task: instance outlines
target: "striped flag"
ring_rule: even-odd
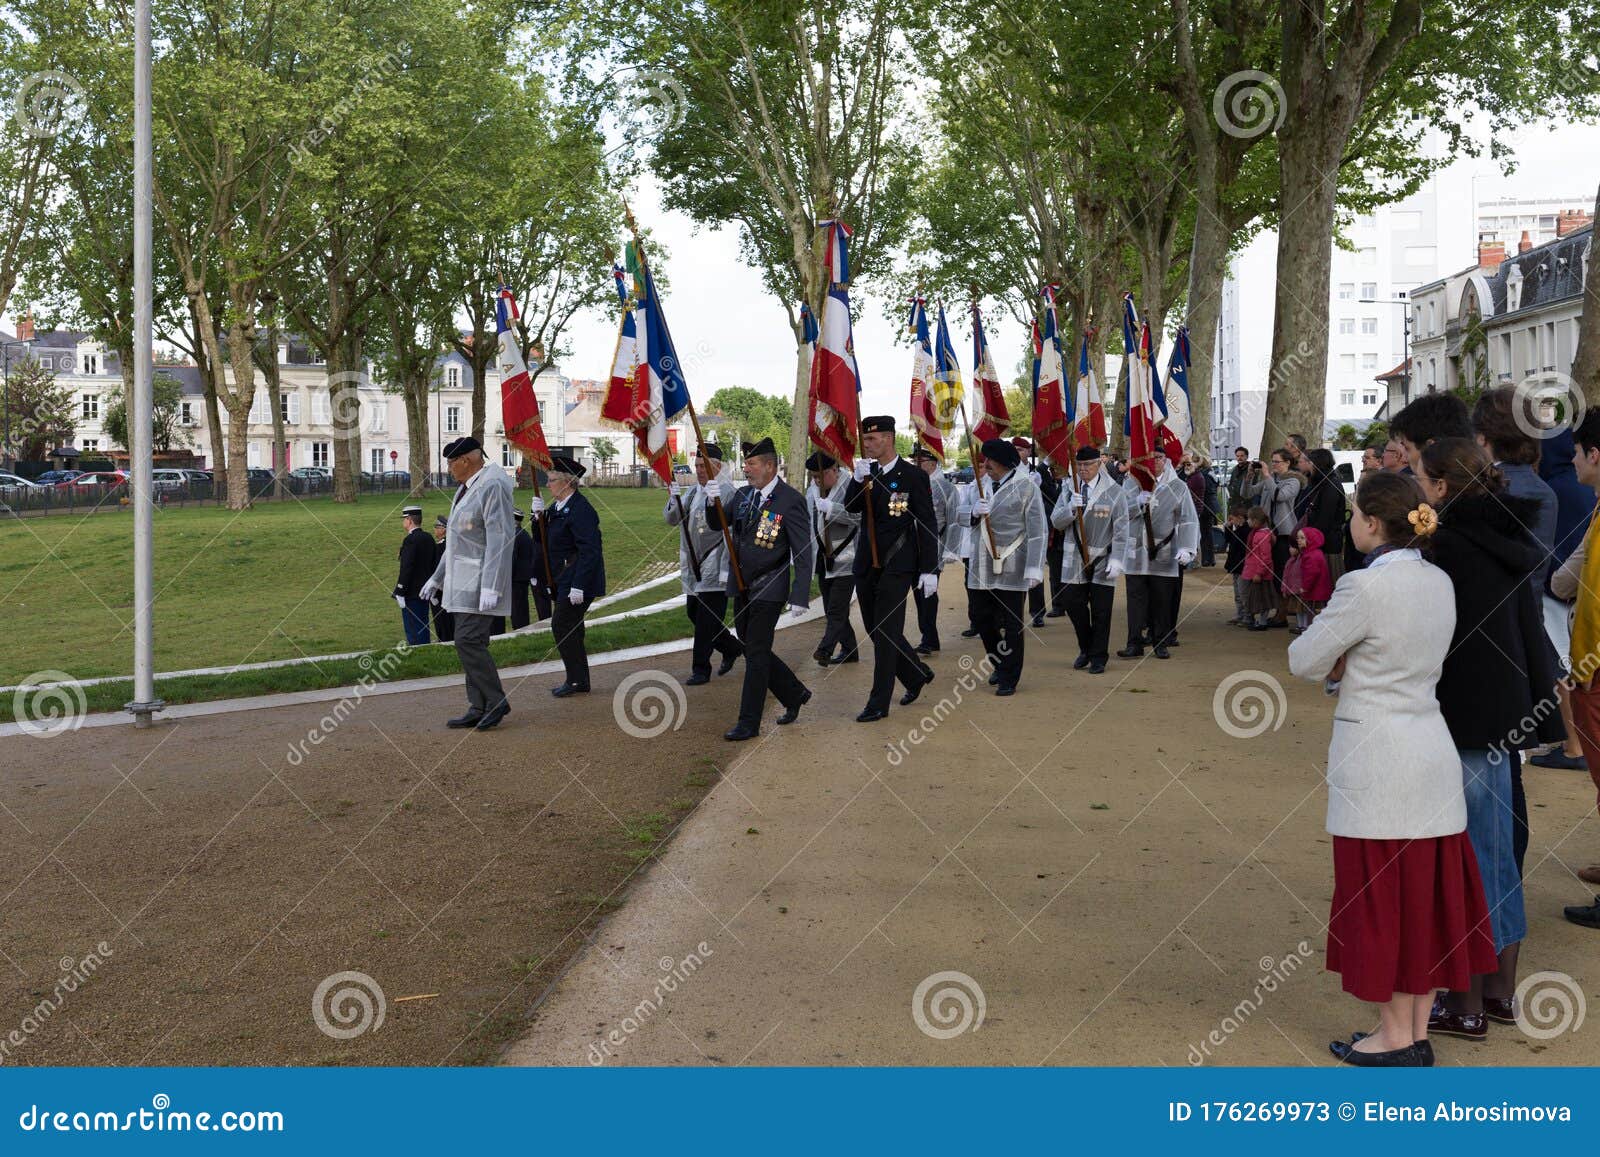
[[[1160,416],[1152,392],[1154,366],[1151,355],[1149,326],[1139,321],[1132,294],[1128,293],[1124,296],[1123,331],[1127,385],[1128,389],[1124,431],[1129,440],[1129,468],[1142,490],[1153,490],[1157,471],[1153,459],[1158,457],[1156,423]]]
[[[917,443],[927,448],[943,460],[942,429],[932,392],[936,368],[926,315],[925,298],[916,295],[911,301],[908,329],[912,336],[912,364],[909,411]]]
[[[975,409],[970,433],[977,444],[973,449],[974,467],[981,463],[981,456],[977,447],[986,441],[1010,434],[1011,424],[1002,386],[996,372],[982,323],[980,306],[974,301],[973,307],[974,371]]]
[[[610,384],[602,404],[602,418],[632,430],[641,456],[666,484],[672,481],[671,445],[667,425],[690,404],[686,383],[642,247],[637,240],[627,246],[626,261],[633,278],[632,292],[625,304]]]
[[[939,423],[941,440],[948,440],[954,432],[955,417],[964,405],[964,386],[957,356],[951,338],[942,303],[939,307],[935,333],[934,352],[935,369],[932,388],[935,413]]]
[[[825,300],[811,370],[808,419],[810,439],[817,447],[847,467],[854,465],[859,424],[860,377],[854,350],[849,298],[848,240],[852,232],[842,221],[826,220],[818,223],[827,233],[824,263],[829,275],[829,291]]]
[[[508,287],[502,286],[498,290],[496,304],[498,347],[498,368],[501,381],[503,424],[506,438],[537,466],[549,469],[551,463],[550,452],[542,428],[537,399],[514,324],[519,316],[515,296]]]
[[[1193,419],[1187,372],[1192,363],[1188,330],[1186,326],[1179,326],[1168,366],[1168,390],[1165,397],[1167,407],[1165,429],[1169,440],[1177,444],[1178,452],[1177,458],[1181,458],[1183,446],[1190,442],[1194,435]],[[1173,457],[1172,447],[1165,447],[1169,457]]]
[[[1074,440],[1077,447],[1103,446],[1108,439],[1102,394],[1091,364],[1090,349],[1092,330],[1085,333],[1081,344],[1078,371],[1074,428]]]
[[[1056,285],[1049,284],[1040,291],[1044,301],[1042,322],[1036,341],[1037,356],[1034,364],[1032,429],[1036,455],[1048,456],[1055,463],[1069,463],[1073,457],[1071,422],[1072,416],[1064,389],[1062,360],[1057,327],[1055,300]]]

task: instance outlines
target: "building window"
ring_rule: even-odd
[[[1374,369],[1378,368],[1377,362],[1378,358],[1378,354],[1369,352],[1362,355],[1362,369]]]
[[[1342,373],[1350,374],[1355,372],[1356,368],[1356,356],[1353,354],[1344,354],[1340,356],[1340,369]]]
[[[370,406],[369,411],[371,416],[370,425],[371,432],[378,433],[386,432],[387,403],[381,401]]]
[[[99,354],[91,352],[83,355],[82,360],[82,373],[86,375],[97,375],[99,372]]]
[[[318,441],[311,444],[311,466],[327,469],[329,465],[329,442]]]
[[[444,428],[447,433],[459,433],[461,429],[461,407],[457,405],[446,406]]]
[[[502,442],[501,463],[502,467],[509,469],[515,469],[517,464],[516,461],[516,453],[512,444],[508,442]]]
[[[1347,407],[1355,405],[1356,392],[1352,389],[1348,390],[1341,390],[1339,394],[1339,405]]]
[[[1355,331],[1355,322],[1353,318],[1340,318],[1338,324],[1338,334],[1347,336],[1353,335]]]
[[[1354,297],[1355,287],[1354,283],[1339,283],[1337,295],[1339,300],[1352,300]]]
[[[99,452],[99,439],[84,439],[81,444],[80,449],[83,454],[91,454]]]
[[[380,474],[384,472],[385,468],[385,450],[380,447],[370,449],[370,469],[373,474]]]
[[[280,419],[285,424],[290,424],[292,421],[291,417],[290,396],[286,394],[280,394]]]
[[[1362,404],[1369,407],[1378,405],[1378,394],[1376,390],[1364,390],[1362,394]]]
[[[461,385],[461,374],[460,367],[456,365],[451,365],[446,367],[445,372],[445,387],[451,389],[459,389]]]
[[[99,398],[97,394],[89,393],[81,394],[80,405],[81,420],[86,421],[99,421]]]
[[[1361,319],[1361,334],[1369,336],[1377,334],[1378,326],[1376,317],[1366,317]]]
[[[1377,284],[1372,282],[1363,282],[1361,285],[1361,298],[1371,299],[1377,297]]]
[[[195,421],[193,413],[193,403],[189,401],[185,400],[179,403],[180,408],[179,415],[180,426],[191,426],[195,425]]]

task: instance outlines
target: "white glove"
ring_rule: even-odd
[[[853,476],[856,481],[863,482],[867,479],[870,473],[870,460],[863,458],[857,458],[854,464],[853,471]]]
[[[424,600],[431,601],[435,595],[439,594],[440,586],[431,578],[425,582],[419,596]]]
[[[1106,566],[1106,574],[1108,578],[1113,581],[1120,577],[1124,574],[1124,568],[1122,563],[1118,559],[1112,558],[1107,561]]]
[[[1150,507],[1152,496],[1152,492],[1140,490],[1138,501],[1138,505],[1142,508]]]
[[[835,504],[831,499],[818,497],[815,501],[816,511],[825,517],[831,517],[835,510]]]
[[[405,609],[406,601],[402,595],[397,594],[393,596],[398,606],[403,610]]]
[[[936,573],[920,574],[918,581],[919,589],[924,597],[930,597],[937,593],[939,581],[939,577]]]
[[[1081,493],[1075,491],[1070,495],[1069,502],[1069,509],[1076,510],[1083,508],[1085,504]]]
[[[976,500],[973,505],[972,510],[973,516],[978,517],[986,516],[990,513],[991,507],[990,501],[987,497],[983,497]]]
[[[571,588],[569,591],[569,602],[573,605],[581,605],[584,600],[584,592],[578,588]]]
[[[1195,552],[1188,550],[1181,550],[1176,553],[1176,559],[1180,567],[1186,567],[1195,559]]]
[[[943,552],[942,561],[947,564],[959,561],[959,555],[952,551],[947,550]]]
[[[789,616],[797,618],[806,614],[808,608],[804,606],[794,604],[790,604],[788,608]]]
[[[529,511],[530,517],[537,517],[542,514],[545,508],[545,504],[542,498],[535,496],[530,499],[529,504]]]
[[[669,484],[669,493],[671,497],[676,498],[681,497],[682,488],[678,482],[674,481]]]
[[[484,589],[480,590],[479,609],[480,613],[489,613],[493,607],[497,605],[499,601],[499,597],[498,593],[490,589]]]

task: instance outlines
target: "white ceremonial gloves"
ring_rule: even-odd
[[[580,588],[570,588],[568,597],[569,601],[572,605],[581,605],[584,600],[584,593]]]
[[[853,469],[853,477],[858,482],[864,482],[870,474],[871,470],[871,461],[863,457],[856,459]]]
[[[939,581],[939,576],[935,572],[919,575],[918,584],[919,590],[924,597],[931,597],[937,593]]]
[[[488,589],[482,589],[480,593],[479,606],[479,613],[487,614],[498,604],[499,600],[498,592]]]
[[[797,618],[804,615],[808,611],[808,607],[795,604],[788,605],[788,612],[791,617]]]
[[[393,596],[398,606],[403,610],[405,609],[405,599],[403,595],[397,594]]]
[[[991,504],[989,498],[985,497],[980,497],[974,503],[972,509],[972,513],[974,517],[983,517],[989,515],[991,508]]]
[[[431,578],[425,582],[419,596],[424,600],[431,601],[438,594],[440,589],[438,584]]]
[[[672,498],[680,498],[682,493],[682,488],[676,480],[669,484],[669,493]]]
[[[529,501],[529,513],[530,517],[537,517],[542,514],[545,508],[545,504],[542,498],[538,497],[532,497]]]
[[[815,500],[816,511],[825,517],[830,517],[835,513],[836,505],[831,499],[820,497]]]
[[[1076,511],[1083,508],[1085,504],[1082,494],[1075,491],[1070,495],[1069,502],[1069,509]]]
[[[1180,567],[1187,567],[1195,558],[1195,552],[1188,550],[1181,550],[1176,553],[1176,559]]]
[[[1124,567],[1120,560],[1111,557],[1106,564],[1106,573],[1108,578],[1113,581],[1120,577],[1124,574]]]
[[[1138,505],[1142,508],[1146,508],[1150,506],[1152,497],[1152,492],[1141,490],[1139,494]]]

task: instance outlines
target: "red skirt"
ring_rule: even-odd
[[[1333,837],[1334,887],[1327,945],[1327,969],[1341,975],[1343,989],[1365,1002],[1387,1003],[1396,993],[1426,995],[1438,989],[1465,990],[1472,976],[1496,971],[1497,958],[1476,858],[1465,831],[1448,836],[1412,840]]]

